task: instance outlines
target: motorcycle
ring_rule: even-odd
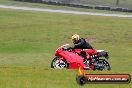
[[[108,54],[108,53],[103,50],[99,50],[87,49],[73,49],[68,45],[70,44],[66,44],[64,45],[63,45],[56,50],[55,52],[55,56],[51,62],[51,68],[61,69],[65,68],[72,69],[76,69],[81,66],[82,67],[85,69],[90,70],[111,70],[110,64],[108,63],[106,58],[103,58],[109,55]]]

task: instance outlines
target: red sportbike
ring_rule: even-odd
[[[53,59],[51,63],[51,68],[63,69],[64,68],[72,69],[76,69],[81,66],[82,67],[85,69],[92,70],[110,70],[111,68],[106,58],[108,58],[108,53],[103,50],[99,50],[87,49],[73,49],[68,45],[70,44],[66,44],[62,46],[57,49],[55,53],[55,57]]]

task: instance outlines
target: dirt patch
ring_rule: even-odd
[[[100,43],[104,41],[104,39],[100,38],[92,37],[90,38],[84,38],[87,40],[85,41],[91,43],[94,42]]]

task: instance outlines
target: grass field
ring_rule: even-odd
[[[131,66],[132,60],[132,32],[132,19],[130,18],[103,17],[96,16],[76,15],[57,13],[39,12],[27,11],[23,11],[7,9],[0,9],[0,88],[78,88],[83,87],[76,84],[75,78],[76,74],[76,70],[59,70],[51,69],[50,66],[51,59],[57,47],[63,44],[68,43],[72,45],[70,41],[71,35],[76,33],[85,38],[96,38],[97,41],[90,43],[97,49],[104,49],[109,51],[111,57],[109,61],[112,67],[112,71],[85,71],[88,73],[127,73],[132,75],[132,70]],[[96,85],[92,84],[88,85],[84,85],[83,88],[122,88],[132,88],[132,83],[128,84],[102,84],[104,85],[98,84]]]

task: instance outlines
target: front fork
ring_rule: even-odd
[[[58,58],[59,62],[64,59],[62,58],[64,57],[60,57],[59,55],[59,60]]]

